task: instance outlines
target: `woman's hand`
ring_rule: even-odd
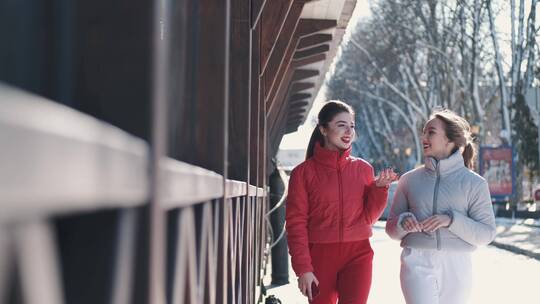
[[[401,225],[404,230],[408,232],[422,232],[422,227],[420,223],[412,216],[407,216],[402,220]]]
[[[375,183],[377,187],[385,187],[389,185],[392,182],[398,179],[398,175],[390,168],[385,168],[375,180]]]
[[[422,227],[423,231],[429,232],[433,232],[439,229],[440,228],[448,228],[451,223],[451,217],[445,214],[438,214],[440,215],[435,215],[428,218],[424,220],[420,223]]]
[[[303,295],[307,297],[310,301],[313,300],[313,296],[311,288],[313,281],[318,287],[319,283],[319,282],[313,273],[314,272],[307,272],[303,274],[298,278],[298,286]]]

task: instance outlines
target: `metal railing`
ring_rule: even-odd
[[[268,210],[266,191],[243,182],[225,179],[222,175],[169,158],[160,159],[158,168],[152,168],[149,144],[115,127],[64,106],[11,87],[0,85],[0,261],[0,303],[60,304],[65,303],[148,303],[149,284],[157,284],[165,296],[162,303],[254,303],[259,300],[267,241],[267,225],[265,220]],[[151,171],[158,172],[160,178],[156,188],[161,212],[158,222],[166,225],[163,241],[166,249],[158,266],[150,263],[151,229],[155,222],[150,220],[151,185]],[[151,267],[164,267],[162,282],[150,282]]]

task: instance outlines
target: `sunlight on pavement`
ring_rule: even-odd
[[[536,292],[538,288],[537,282],[540,271],[540,261],[535,260],[500,249],[489,246],[479,248],[473,255],[473,290],[469,304],[479,304],[488,303],[492,304],[521,303],[532,303],[539,298]],[[374,236],[370,239],[375,253],[373,268],[373,282],[368,304],[404,304],[400,286],[399,274],[401,249],[398,242],[390,239],[384,232],[384,222],[378,222],[374,228]],[[268,294],[276,295],[285,304],[300,304],[308,303],[298,290],[296,284],[296,278],[291,269],[290,274],[290,284],[269,290]],[[265,283],[269,285],[269,277],[265,279]]]

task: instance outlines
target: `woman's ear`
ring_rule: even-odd
[[[322,126],[318,126],[320,133],[324,136],[326,136],[326,131],[324,127]]]

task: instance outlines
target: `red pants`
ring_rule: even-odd
[[[319,295],[313,299],[312,304],[335,304],[339,297],[339,304],[366,304],[371,285],[373,252],[368,239],[365,240],[352,242],[321,244],[310,244],[310,252],[314,269],[314,273],[319,282]]]

